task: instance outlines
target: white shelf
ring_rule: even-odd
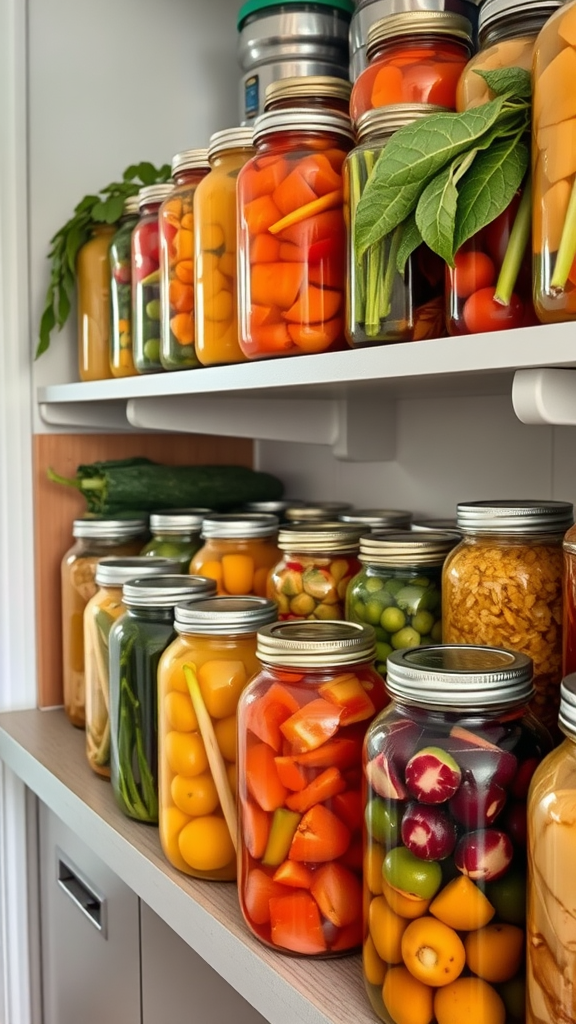
[[[277,955],[252,938],[241,919],[235,885],[195,881],[172,869],[162,856],[157,829],[131,821],[116,806],[110,785],[92,772],[85,759],[85,736],[69,724],[61,710],[0,713],[0,758],[23,780],[24,784],[91,848],[129,887],[272,1024],[374,1024],[374,1018],[363,990],[359,956],[314,962]]]

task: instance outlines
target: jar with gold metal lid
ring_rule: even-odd
[[[319,501],[312,503],[290,503],[285,510],[285,517],[288,523],[315,523],[325,521],[329,522],[338,519],[340,515],[349,511],[352,509],[352,504],[338,501]]]
[[[266,88],[264,110],[269,111],[300,107],[312,108],[316,107],[321,110],[330,110],[342,113],[348,114],[352,87],[351,83],[343,78],[327,76],[310,75],[305,77],[297,77],[283,78],[270,83]]]

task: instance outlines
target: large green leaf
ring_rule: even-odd
[[[494,142],[491,147],[477,155],[472,166],[461,181],[457,209],[455,235],[455,246],[456,250],[469,238],[495,219],[509,205],[522,182],[529,164],[529,148],[520,135]]]
[[[396,267],[399,274],[404,275],[407,260],[422,242],[422,237],[419,229],[416,223],[414,211],[402,224],[400,239],[396,256]]]
[[[454,174],[460,159],[442,170],[424,189],[415,212],[415,220],[424,242],[448,264],[453,266],[454,234],[458,194],[454,179]]]
[[[509,97],[514,96],[515,99],[530,99],[532,91],[531,76],[529,72],[519,67],[512,67],[486,71],[480,70],[475,71],[487,84],[495,96],[504,96]]]

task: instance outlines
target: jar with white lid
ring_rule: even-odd
[[[149,527],[152,538],[141,551],[142,555],[176,559],[182,563],[181,572],[187,572],[190,561],[201,545],[200,533],[203,521],[206,515],[210,514],[212,510],[205,508],[190,508],[188,509],[166,509],[150,515]]]
[[[277,545],[278,519],[275,515],[242,513],[219,514],[213,513],[204,518],[201,533],[204,543],[191,560],[189,571],[216,580],[219,595],[242,596],[253,594],[262,597],[266,597],[266,582],[269,571],[278,559],[279,554]]]
[[[359,538],[364,529],[362,525],[337,522],[312,522],[289,524],[279,530],[278,545],[282,554],[269,576],[267,595],[277,603],[279,620],[307,619],[328,620],[340,620],[345,618],[344,602],[348,585],[359,569],[358,554]]]

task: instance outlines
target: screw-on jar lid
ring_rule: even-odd
[[[335,522],[308,523],[291,524],[280,528],[278,539],[278,547],[283,551],[292,552],[328,554],[349,552],[353,553],[357,552],[360,538],[365,529],[364,525]]]
[[[564,678],[561,684],[560,691],[560,703],[558,723],[560,729],[572,739],[576,739],[576,673],[573,673]]]
[[[265,664],[284,666],[319,668],[373,661],[376,655],[376,642],[375,633],[371,626],[339,621],[295,621],[291,622],[276,622],[259,630],[257,640],[257,656]]]
[[[111,587],[119,587],[132,580],[147,576],[158,576],[170,574],[178,574],[181,567],[180,562],[174,559],[148,556],[138,556],[127,558],[108,557],[101,559],[96,568],[95,581],[98,586]]]
[[[210,538],[225,539],[249,539],[274,536],[278,529],[278,519],[275,515],[265,514],[235,513],[225,514],[216,514],[212,513],[203,520],[201,536],[206,539]]]
[[[138,213],[139,207],[139,198],[137,194],[128,197],[125,199],[123,209],[122,216],[126,216],[133,215]]]
[[[417,520],[412,522],[410,527],[413,532],[427,532],[431,531],[436,532],[440,531],[443,532],[447,531],[458,532],[457,527],[456,518],[452,519],[448,518],[444,519]]]
[[[205,517],[213,512],[209,508],[189,508],[187,509],[166,509],[150,515],[150,530],[152,534],[178,534],[192,532],[199,532]]]
[[[235,127],[222,130],[216,132],[211,135],[207,152],[208,160],[211,161],[218,154],[229,150],[253,148],[253,129],[249,126]]]
[[[427,103],[403,103],[399,104],[391,104],[384,107],[367,110],[358,118],[355,124],[359,144],[373,137],[390,136],[399,129],[408,125],[419,119],[433,114],[451,112],[449,108]]]
[[[403,532],[363,535],[360,540],[360,561],[365,564],[391,567],[404,566],[442,566],[448,554],[459,541],[458,535],[440,532],[416,533],[407,530]]]
[[[88,538],[98,540],[123,540],[139,536],[147,530],[147,519],[141,519],[110,519],[102,517],[97,518],[81,519],[74,520],[72,532],[74,538]]]
[[[170,195],[174,188],[174,182],[168,182],[142,187],[138,194],[138,207],[140,211],[144,206],[154,204],[159,204]]]
[[[444,35],[466,41],[471,47],[473,35],[471,22],[462,15],[447,11],[407,11],[396,14],[390,14],[374,23],[367,32],[366,58],[370,61],[376,51],[385,40],[401,37],[409,39],[413,36],[419,36],[425,34]]]
[[[198,169],[208,171],[210,167],[208,159],[208,152],[207,148],[201,148],[199,149],[192,149],[178,153],[173,157],[171,167],[173,176],[181,171]]]
[[[457,528],[464,534],[486,533],[495,534],[520,534],[530,535],[564,533],[573,523],[573,504],[561,501],[510,500],[512,501],[480,501],[457,504]]]
[[[285,511],[285,517],[289,522],[308,523],[316,523],[333,520],[352,509],[352,504],[333,501],[327,501],[325,502],[318,502],[313,505],[309,504],[304,505],[300,503],[291,502]]]
[[[401,528],[409,525],[412,518],[412,512],[404,510],[380,509],[372,509],[354,510],[342,514],[338,517],[342,522],[352,524],[359,524],[366,527],[383,529],[392,528]]]
[[[351,121],[348,115],[334,111],[327,111],[304,107],[300,108],[291,108],[275,111],[267,111],[255,119],[253,129],[253,138],[255,145],[271,134],[281,131],[311,131],[315,133],[337,133],[353,141],[355,137]]]
[[[179,602],[205,598],[215,594],[217,588],[216,581],[197,575],[189,575],[176,574],[153,577],[149,579],[134,579],[123,585],[123,603],[129,608],[172,608]]]
[[[239,11],[237,24],[240,31],[244,22],[252,14],[261,12],[265,14],[268,8],[275,8],[280,5],[296,4],[302,6],[303,0],[248,0],[242,6]],[[354,12],[354,4],[353,0],[311,0],[312,5],[317,5],[323,7],[330,7],[336,10],[342,11],[350,15]],[[310,1],[306,0],[306,7]]]
[[[502,708],[522,705],[530,700],[534,691],[532,682],[533,668],[531,659],[523,654],[500,648],[449,644],[445,645],[414,647],[395,652],[387,657],[386,686],[391,696],[422,707],[432,706],[444,710],[467,708],[477,710],[484,708]]]
[[[563,0],[485,0],[479,8],[478,19],[478,31],[479,37],[484,37],[490,29],[501,22],[504,23],[509,21],[517,15],[526,18],[540,17],[543,24],[558,8],[562,6]],[[519,29],[522,30],[522,20],[519,25]]]
[[[273,514],[277,516],[284,516],[288,509],[295,509],[303,507],[305,503],[296,499],[279,499],[281,500],[253,502],[246,503],[243,507],[244,511],[252,513],[258,513]]]
[[[352,86],[351,82],[347,79],[331,76],[312,76],[307,76],[283,78],[272,82],[265,89],[265,109],[273,103],[290,99],[298,99],[312,96],[316,98],[336,99],[345,102],[349,102]]]
[[[177,632],[184,634],[228,635],[254,633],[263,626],[276,620],[277,616],[277,607],[275,603],[264,598],[248,596],[240,598],[225,596],[218,596],[205,600],[201,600],[193,603],[179,604],[175,606],[175,628]]]

